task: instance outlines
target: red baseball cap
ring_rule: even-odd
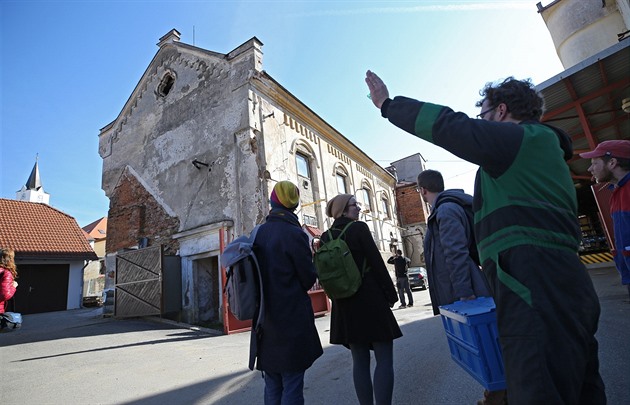
[[[596,158],[605,156],[609,156],[613,157],[620,158],[630,159],[630,140],[611,140],[602,142],[592,151],[588,152],[580,153],[579,156],[583,158]]]

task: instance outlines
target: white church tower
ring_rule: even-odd
[[[36,157],[36,161],[31,173],[26,183],[16,194],[16,200],[20,201],[37,202],[49,205],[50,195],[43,190],[38,165],[38,160]]]

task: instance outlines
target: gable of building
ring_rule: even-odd
[[[83,227],[83,231],[85,231],[89,238],[91,238],[96,241],[104,239],[107,237],[107,217],[102,217],[91,223]]]
[[[248,80],[256,69],[260,68],[260,41],[253,38],[226,55],[212,52],[178,42],[178,38],[174,37],[170,42],[160,41],[160,48],[116,120],[101,130],[99,137],[99,152],[103,160],[102,188],[110,198],[124,170],[129,167],[144,181],[147,189],[156,190],[164,206],[169,206],[180,221],[180,232],[235,217],[242,207],[232,204],[236,200],[244,206],[261,207],[264,201],[259,194],[239,191],[260,189],[261,174],[257,171],[256,140],[252,139],[248,109]],[[247,212],[257,213],[248,222],[260,220],[259,209],[253,208]]]

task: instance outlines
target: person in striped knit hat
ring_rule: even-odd
[[[260,333],[253,332],[252,340],[256,339],[257,360],[256,369],[263,371],[265,383],[264,396],[264,404],[304,404],[303,390],[305,371],[324,353],[314,322],[314,314],[308,291],[316,282],[316,271],[313,264],[308,237],[302,229],[297,216],[294,212],[300,201],[299,187],[289,181],[280,181],[274,187],[270,196],[271,211],[257,233],[254,248],[261,272],[264,292],[265,316]]]

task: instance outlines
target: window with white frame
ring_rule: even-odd
[[[362,210],[366,212],[370,211],[371,212],[373,207],[372,206],[370,196],[370,190],[366,187],[363,188],[359,190],[360,198],[362,205]]]
[[[381,206],[384,219],[385,218],[391,218],[390,212],[388,199],[386,197],[382,197],[381,200]]]
[[[347,176],[341,172],[337,172],[336,174],[336,178],[338,190],[338,194],[347,194]]]
[[[308,179],[310,179],[310,169],[309,158],[305,155],[301,153],[296,153],[296,159],[297,171],[298,175],[304,177]]]
[[[306,225],[308,225],[316,227],[318,226],[318,222],[316,217],[304,214],[303,217],[303,223]]]

